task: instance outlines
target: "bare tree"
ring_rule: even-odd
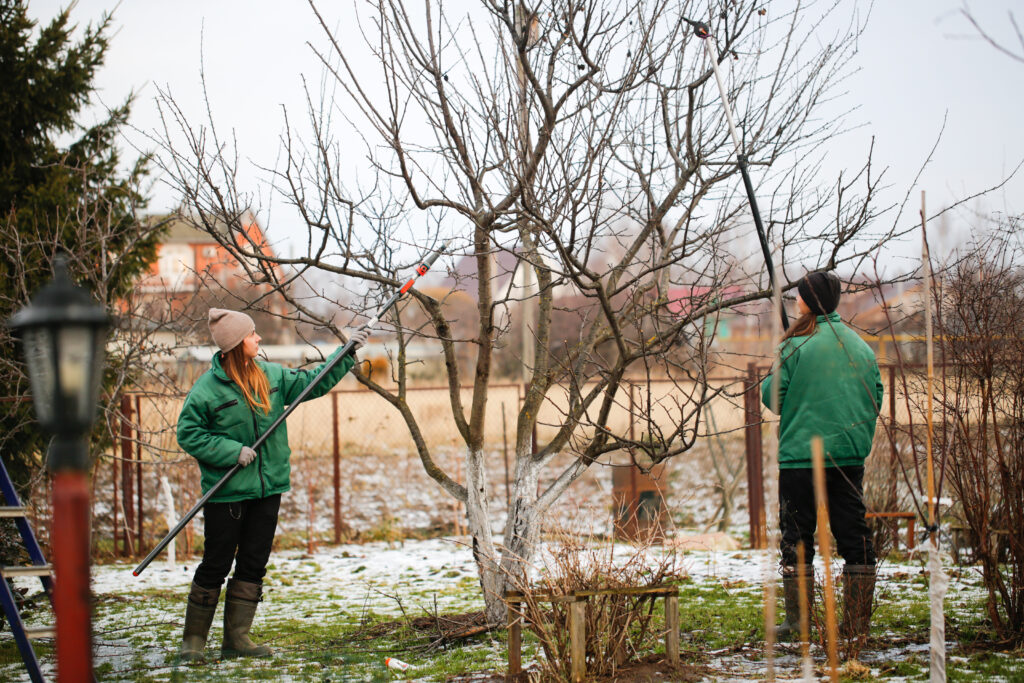
[[[1024,34],[1021,30],[1012,11],[1007,11],[1007,24],[1012,27],[1017,46],[1010,45],[1006,42],[995,37],[989,30],[982,26],[966,2],[960,12],[968,21],[982,38],[998,51],[1016,61],[1024,63]]]
[[[426,472],[451,496],[465,504],[489,620],[502,618],[502,590],[526,574],[546,511],[600,456],[622,449],[655,465],[686,451],[709,430],[701,418],[705,403],[739,389],[708,383],[710,337],[703,333],[705,316],[770,296],[755,241],[710,63],[682,18],[709,21],[762,196],[770,242],[778,249],[788,289],[808,267],[855,266],[900,232],[895,226],[871,234],[878,181],[869,163],[832,181],[823,178],[819,167],[827,142],[843,129],[835,106],[861,27],[842,3],[809,3],[777,16],[751,1],[710,2],[647,0],[549,2],[530,8],[496,0],[479,0],[458,13],[441,4],[375,0],[358,7],[365,45],[358,49],[334,33],[311,0],[327,44],[316,52],[343,98],[308,97],[313,139],[304,147],[286,113],[285,160],[273,178],[306,222],[308,250],[296,258],[265,258],[237,228],[237,217],[252,207],[235,182],[238,155],[219,139],[214,124],[194,125],[169,95],[163,100],[168,140],[163,158],[200,228],[222,221],[231,229],[219,239],[240,261],[256,264],[253,275],[275,283],[282,264],[296,279],[318,269],[346,283],[352,293],[343,302],[354,319],[399,285],[418,252],[453,234],[461,238],[456,251],[476,259],[476,273],[461,283],[477,301],[471,335],[458,336],[443,301],[418,291],[386,322],[398,340],[392,384],[358,377],[402,414]],[[533,307],[533,358],[523,404],[516,420],[514,484],[501,545],[492,534],[483,424],[496,356],[527,307]],[[445,359],[452,415],[465,449],[465,484],[439,466],[407,401],[409,342],[430,338]],[[342,168],[354,145],[334,136],[333,118],[352,117],[375,175],[372,184],[347,186]],[[536,291],[496,286],[494,256],[511,251],[533,275]],[[619,388],[627,376],[642,389],[633,409],[640,433],[632,440],[612,419],[631,408]],[[334,328],[335,320],[294,299],[294,318]],[[555,337],[553,321],[560,315],[576,316],[571,335]],[[455,349],[475,348],[471,377],[464,377]],[[651,378],[671,379],[673,392],[653,392]],[[543,439],[531,442],[539,423]],[[566,467],[557,454],[573,455]]]

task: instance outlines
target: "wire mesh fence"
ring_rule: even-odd
[[[409,428],[399,411],[385,398],[369,390],[344,388],[300,406],[287,421],[291,458],[291,491],[283,498],[277,544],[302,547],[351,539],[397,540],[408,534],[463,533],[464,511],[425,472]],[[197,462],[179,449],[174,433],[183,398],[140,392],[124,397],[119,437],[110,451],[96,458],[93,474],[93,547],[96,558],[141,555],[156,543],[172,524],[168,520],[191,508],[201,495]],[[628,381],[622,385],[604,427],[637,440],[654,430],[671,430],[695,393],[703,389],[716,394],[702,414],[700,445],[713,454],[715,446],[740,469],[750,459],[750,439],[743,445],[746,432],[760,443],[773,416],[765,410],[752,417],[744,403],[744,386],[754,386],[768,368],[752,365],[747,375],[712,379],[703,387],[695,383],[660,379]],[[496,384],[488,388],[485,437],[495,525],[503,523],[509,479],[513,474],[516,427],[525,391],[521,384]],[[464,443],[452,416],[451,390],[446,386],[410,387],[404,399],[435,462],[456,481],[462,481]],[[924,384],[919,373],[882,367],[887,399],[881,409],[883,428],[904,429],[923,402]],[[597,466],[577,493],[566,493],[566,505],[589,509],[591,515],[607,515],[611,502],[609,473]],[[542,445],[554,436],[568,409],[568,388],[554,388],[539,415],[535,438]],[[894,453],[893,439],[878,438],[875,449],[880,481],[890,479],[906,453]],[[696,484],[685,479],[702,474],[686,464],[672,462],[680,495],[708,495],[721,483]],[[49,511],[44,479],[29,496],[35,524],[44,542],[48,538]],[[186,555],[202,551],[202,514],[180,534],[176,552]],[[585,423],[560,457],[567,464],[591,431]],[[875,507],[906,506],[905,501],[880,499]],[[471,388],[460,389],[463,406],[472,402]],[[555,462],[551,478],[560,471]]]

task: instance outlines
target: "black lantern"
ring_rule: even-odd
[[[51,469],[66,467],[86,468],[85,456],[78,447],[69,447],[90,431],[95,418],[104,364],[106,337],[109,320],[104,308],[95,303],[86,289],[76,286],[68,275],[67,258],[61,255],[55,259],[53,280],[33,295],[30,304],[13,315],[8,324],[20,336],[28,368],[36,416],[43,429],[57,437],[50,454]]]

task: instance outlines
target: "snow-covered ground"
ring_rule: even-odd
[[[340,622],[359,623],[443,613],[461,613],[483,609],[468,537],[451,537],[391,544],[377,543],[328,547],[310,555],[295,551],[276,552],[272,557],[266,581],[266,597],[256,617],[254,632],[271,631],[274,624],[288,621],[290,628],[313,631]],[[159,559],[139,577],[132,577],[132,565],[118,564],[93,567],[92,584],[97,603],[94,625],[100,680],[179,680],[172,665],[180,634],[185,598],[195,566],[181,563],[172,566]],[[764,554],[757,551],[681,551],[677,563],[692,579],[686,585],[714,591],[723,586],[748,597],[759,595],[765,575]],[[764,675],[763,650],[758,642],[704,654],[717,675],[707,680],[752,680]],[[382,652],[359,664],[346,663],[341,656],[329,664],[317,663],[308,677],[304,673],[282,676],[282,680],[387,680]],[[879,600],[897,602],[925,590],[915,578],[920,575],[919,565],[889,564],[880,567]],[[200,669],[188,668],[189,680],[245,680],[249,672],[272,672],[275,658],[253,662],[217,662]],[[927,657],[927,645],[909,642],[893,634],[893,647],[866,651],[860,660],[876,670],[883,664],[912,656]],[[484,667],[501,672],[506,666],[505,643],[492,639],[470,647],[485,649]],[[969,573],[954,578],[955,601],[947,603],[953,613],[980,590]],[[799,675],[798,653],[790,645],[779,650],[779,678]],[[0,681],[28,681],[18,661],[0,665]],[[402,679],[435,680],[416,676],[416,667],[426,664],[406,652],[389,653],[414,665]],[[606,548],[613,557],[627,559],[636,551],[626,544]],[[219,624],[211,633],[211,648],[219,644]],[[17,585],[36,590],[31,580],[18,578]],[[281,656],[293,659],[307,656],[291,650]],[[43,659],[52,676],[52,654]],[[683,624],[683,643],[688,642],[687,625]],[[655,555],[673,551],[666,549],[651,549]]]

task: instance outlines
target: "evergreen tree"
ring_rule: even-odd
[[[155,260],[158,232],[137,217],[147,200],[140,188],[147,174],[149,159],[143,155],[125,172],[116,141],[128,118],[132,97],[91,125],[81,123],[92,111],[95,77],[109,46],[110,14],[79,31],[67,8],[43,27],[28,16],[26,0],[0,0],[0,315],[5,320],[51,277],[53,257],[61,251],[70,255],[73,279],[88,286],[112,314],[125,313],[122,301],[142,272]],[[0,335],[0,422],[0,454],[18,485],[24,485],[41,464],[45,441],[34,422],[20,350],[5,330]],[[108,368],[107,399],[115,392],[114,379],[125,374]],[[93,445],[105,430],[100,419]],[[124,359],[112,358],[112,366],[119,369]]]

